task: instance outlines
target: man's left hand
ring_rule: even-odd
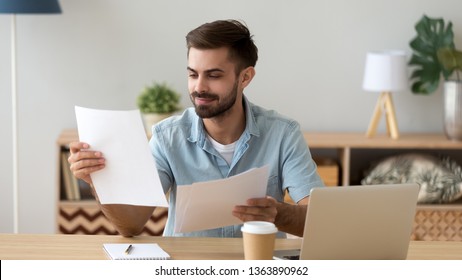
[[[247,200],[247,205],[238,205],[234,207],[232,214],[244,222],[251,221],[265,221],[274,223],[278,212],[277,207],[278,202],[272,197],[267,196],[264,198],[253,198]]]

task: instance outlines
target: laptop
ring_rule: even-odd
[[[369,259],[379,260],[388,259],[398,260],[406,259],[413,226],[419,189],[419,184],[394,184],[392,185],[378,185],[316,188],[312,189],[306,217],[304,233],[301,250],[298,249],[299,259],[305,260],[310,259],[325,260],[332,259],[336,260]],[[297,259],[293,252],[283,251],[275,251],[275,259]]]

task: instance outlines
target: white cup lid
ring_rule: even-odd
[[[267,234],[276,233],[278,230],[274,224],[269,222],[259,221],[252,221],[250,222],[245,222],[241,229],[242,232],[257,234]]]

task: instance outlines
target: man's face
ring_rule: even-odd
[[[211,118],[224,115],[229,110],[236,104],[237,96],[242,90],[239,86],[238,80],[235,73],[235,66],[228,58],[228,49],[226,48],[203,50],[192,48],[189,50],[188,63],[188,87],[191,100],[195,108],[197,115],[202,118]]]

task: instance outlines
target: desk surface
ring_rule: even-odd
[[[175,259],[207,259],[211,260],[244,259],[242,239],[238,238],[184,238],[143,236],[131,238],[126,238],[119,236],[91,235],[52,235],[30,234],[0,234],[0,260],[15,259],[64,259],[68,260],[77,259],[93,260],[108,259],[102,248],[102,243],[157,243]],[[411,241],[408,254],[408,259],[462,259],[462,242],[415,241]],[[276,239],[276,249],[293,249],[300,248],[301,239]]]

